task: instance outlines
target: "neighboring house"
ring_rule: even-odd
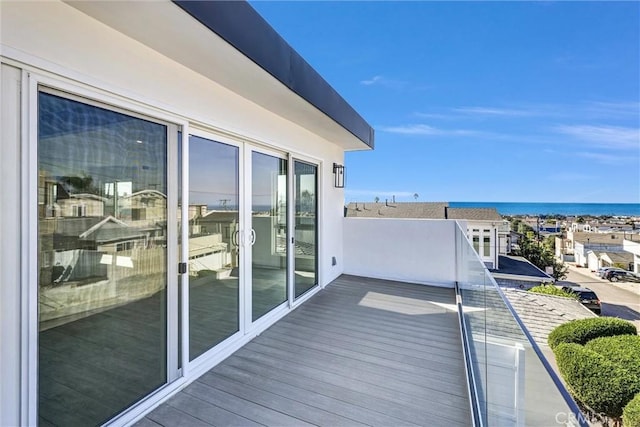
[[[598,268],[609,267],[619,267],[629,271],[634,271],[634,254],[627,252],[602,252],[599,257]],[[624,243],[623,248],[624,250]]]
[[[245,2],[177,1],[143,2],[1,2],[1,86],[2,192],[0,304],[0,425],[69,425],[130,424],[305,302],[344,271],[343,222],[344,189],[334,186],[335,166],[344,164],[344,151],[371,150],[374,144],[374,129]]]
[[[384,202],[350,202],[345,209],[345,217],[388,218],[434,219],[445,219],[448,206],[448,202],[392,202],[388,200]]]
[[[624,234],[610,234],[590,233],[576,232],[568,231],[564,244],[565,253],[574,256],[576,265],[584,267],[588,267],[588,261],[587,256],[589,251],[593,251],[598,253],[603,252],[623,252],[623,245]]]
[[[459,221],[467,231],[467,237],[485,265],[489,268],[498,268],[500,254],[506,254],[510,249],[510,232],[508,222],[503,220],[495,208],[457,208],[449,207],[447,202],[393,202],[385,201],[384,203],[350,202],[345,209],[345,216],[352,218],[395,218],[418,219],[451,219]]]
[[[633,267],[632,271],[636,273],[640,273],[640,241],[632,241],[625,238],[623,242],[623,250],[628,253],[632,254],[633,258]]]
[[[584,232],[588,233],[593,231],[592,225],[588,223],[584,223],[572,222],[569,229],[572,232]]]
[[[527,218],[521,220],[526,224],[532,228],[535,233],[540,233],[551,234],[560,233],[562,230],[562,226],[560,221],[553,219],[547,219],[538,217],[532,218]]]
[[[506,288],[524,289],[526,290],[543,283],[553,283],[555,279],[534,265],[524,257],[507,255],[501,255],[499,262],[500,268],[489,270],[499,286]]]
[[[449,207],[447,210],[447,219],[453,219],[466,222],[467,235],[473,246],[483,262],[490,269],[499,269],[500,254],[505,256],[510,246],[509,239],[510,233],[508,221],[504,221],[495,208],[453,208]]]

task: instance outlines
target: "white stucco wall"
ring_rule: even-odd
[[[20,70],[2,65],[0,73],[0,116],[2,120],[0,128],[0,137],[2,141],[2,149],[0,153],[0,234],[0,306],[0,425],[6,426],[20,425],[20,388],[21,365],[19,356],[21,347],[20,332],[21,317],[20,266],[20,255],[21,249],[20,241],[21,217],[20,178],[21,172],[20,117],[12,113],[20,107],[20,87],[21,79]]]
[[[593,251],[589,251],[587,254],[587,267],[588,267],[590,271],[597,271],[600,266],[600,261],[597,254]]]
[[[455,221],[443,220],[396,219],[344,218],[344,273],[353,275],[448,287],[454,287],[456,274]]]
[[[640,273],[640,243],[627,240],[623,240],[623,247],[624,251],[632,253],[634,256],[634,273]]]

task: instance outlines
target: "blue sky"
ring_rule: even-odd
[[[375,151],[346,154],[347,177],[346,202],[396,196],[397,201],[411,201],[415,192],[421,201],[577,202],[640,203],[640,2],[282,2],[258,1],[251,4],[376,130]]]

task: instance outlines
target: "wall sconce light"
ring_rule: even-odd
[[[334,182],[334,187],[337,188],[344,188],[345,178],[345,167],[336,163],[333,164]]]

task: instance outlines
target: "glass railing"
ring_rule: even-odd
[[[464,343],[474,411],[475,424],[479,426],[588,426],[586,420],[548,363],[490,274],[481,261],[461,229],[456,226],[456,273]]]

